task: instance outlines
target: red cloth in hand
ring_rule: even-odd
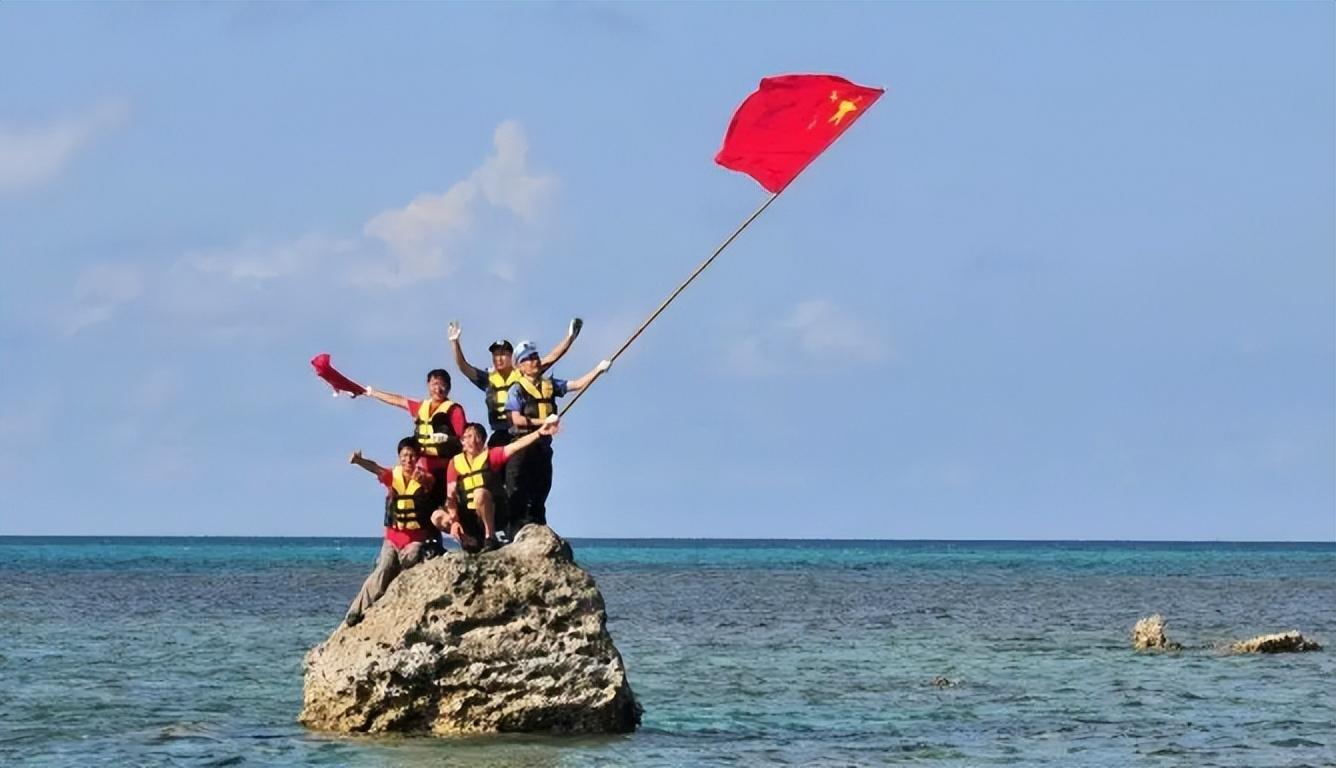
[[[365,388],[349,379],[341,373],[330,364],[330,355],[326,353],[321,353],[311,359],[311,364],[315,370],[317,376],[324,380],[334,388],[335,392],[344,391],[353,395],[354,397],[365,394]]]

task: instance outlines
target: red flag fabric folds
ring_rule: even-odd
[[[310,362],[315,370],[317,376],[329,383],[334,389],[336,394],[340,391],[348,392],[355,397],[365,394],[365,388],[349,379],[341,373],[330,364],[330,354],[322,353],[312,358]]]
[[[734,114],[716,162],[727,168],[748,174],[770,192],[779,193],[846,130],[884,93],[884,89],[861,86],[837,76],[821,74],[798,74],[763,78],[758,89],[745,100]]]

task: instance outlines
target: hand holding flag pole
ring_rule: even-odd
[[[864,87],[837,76],[820,74],[800,74],[763,78],[758,89],[747,98],[734,114],[716,162],[724,167],[748,174],[771,193],[749,217],[663,301],[609,359],[613,363],[690,283],[694,281],[784,190],[808,165],[837,139],[884,93],[883,89]],[[564,416],[602,374],[602,370],[561,409]]]

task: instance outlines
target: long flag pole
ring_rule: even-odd
[[[763,78],[758,89],[745,100],[735,113],[715,162],[725,167],[748,174],[771,194],[686,280],[673,291],[609,359],[614,362],[667,307],[690,284],[762,213],[805,168],[846,130],[884,93],[883,89],[861,86],[838,76],[819,74],[799,74]],[[566,414],[604,371],[598,371],[561,411]]]
[[[617,350],[609,359],[613,363],[669,305],[676,298],[755,220],[779,196],[780,192],[773,192],[764,201],[739,227],[672,292]],[[599,371],[594,378],[565,405],[561,412],[563,417],[604,372]]]

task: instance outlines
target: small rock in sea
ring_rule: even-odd
[[[934,676],[930,682],[933,687],[944,688],[954,687],[958,685],[958,681],[952,680],[944,676]]]
[[[1134,650],[1182,650],[1181,644],[1170,640],[1164,634],[1165,621],[1159,613],[1138,620],[1132,630],[1131,637]]]
[[[642,717],[620,655],[606,629],[604,602],[592,578],[574,562],[569,545],[546,526],[528,525],[507,547],[474,556],[455,552],[425,562],[402,573],[356,626],[341,625],[327,640],[311,650],[305,658],[304,704],[298,720],[309,728],[348,733],[427,733],[439,735],[511,732],[580,733],[619,733],[633,731]]]
[[[1323,649],[1317,642],[1304,638],[1298,630],[1292,630],[1288,632],[1262,635],[1243,641],[1236,642],[1231,646],[1231,650],[1236,653],[1274,653],[1316,651]]]

